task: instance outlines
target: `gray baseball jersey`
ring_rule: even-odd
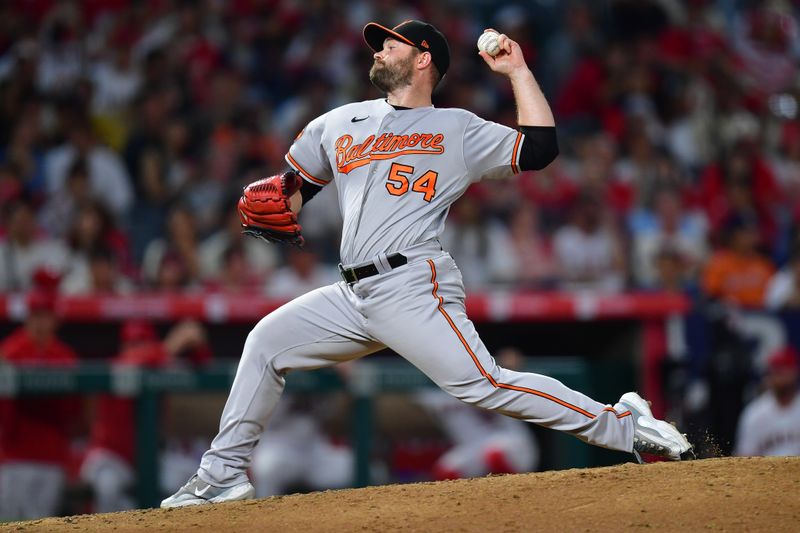
[[[307,180],[322,186],[336,179],[341,211],[344,219],[341,247],[342,264],[351,265],[368,261],[381,252],[394,252],[441,236],[450,205],[461,196],[471,183],[485,177],[505,177],[517,172],[517,161],[523,138],[520,132],[499,124],[486,121],[463,109],[439,109],[432,107],[396,110],[383,99],[344,105],[313,120],[296,139],[285,159]]]
[[[306,180],[322,185],[336,179],[344,226],[341,250],[342,262],[349,266],[371,263],[379,273],[351,283],[341,282],[312,291],[292,301],[262,319],[249,334],[216,438],[203,458],[197,474],[204,482],[224,488],[245,482],[253,450],[283,392],[285,375],[291,371],[324,367],[365,356],[387,346],[416,366],[441,388],[462,401],[569,433],[587,442],[617,450],[632,451],[634,430],[631,414],[622,404],[604,405],[545,376],[508,370],[497,365],[466,315],[464,290],[459,269],[438,242],[449,207],[472,182],[483,178],[515,174],[523,138],[518,131],[480,119],[466,110],[426,108],[396,110],[383,99],[342,106],[312,121],[296,139],[286,159]],[[396,252],[404,254],[408,263],[393,269],[386,255]]]

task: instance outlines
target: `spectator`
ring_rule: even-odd
[[[778,153],[772,158],[772,164],[781,187],[789,206],[797,206],[800,202],[800,124],[796,121],[787,121],[782,128],[780,143]]]
[[[684,262],[688,274],[695,274],[705,258],[707,243],[707,221],[701,213],[684,213],[680,195],[674,189],[663,189],[655,193],[652,210],[641,209],[633,211],[629,217],[629,226],[632,236],[631,262],[635,282],[638,287],[651,287],[656,281],[656,256],[659,251],[667,246],[676,250]]]
[[[124,157],[127,169],[133,179],[137,200],[148,193],[148,182],[142,178],[143,157],[150,151],[158,153],[161,148],[170,155],[178,148],[178,153],[186,149],[186,144],[189,139],[187,130],[183,121],[176,117],[172,117],[173,108],[176,104],[169,91],[165,89],[152,88],[143,92],[131,107],[133,121],[124,150]],[[161,199],[162,194],[155,194],[157,199]],[[162,189],[157,189],[155,193],[160,193]],[[167,121],[164,117],[171,117]],[[180,123],[184,127],[177,127]],[[158,180],[156,186],[162,181]],[[174,130],[170,135],[170,129]]]
[[[729,85],[714,78],[732,68],[730,54],[715,6],[709,2],[687,2],[683,3],[671,3],[674,9],[685,10],[685,14],[673,16],[673,25],[664,29],[658,36],[659,57],[663,65],[662,71],[671,87],[667,94],[665,141],[673,157],[686,169],[696,172],[714,156],[719,140],[712,131],[716,104],[714,91],[718,86],[728,89]]]
[[[513,253],[508,259],[515,267],[515,272],[513,280],[514,285],[521,288],[532,287],[541,287],[550,285],[555,281],[556,274],[551,240],[539,228],[539,215],[536,207],[529,204],[522,204],[512,215],[509,226],[510,241]]]
[[[57,94],[74,90],[81,79],[85,63],[82,44],[80,38],[84,33],[80,26],[81,20],[81,14],[76,4],[66,3],[61,3],[47,13],[43,25],[41,37],[41,49],[38,61],[37,80],[38,89],[45,94]]]
[[[18,171],[11,165],[4,165],[0,164],[0,203],[4,205],[9,205],[21,199],[23,195],[23,183]]]
[[[136,200],[131,216],[131,229],[137,258],[141,258],[148,243],[159,236],[166,221],[170,204],[175,202],[188,187],[193,175],[197,170],[197,165],[193,158],[191,147],[192,138],[185,120],[176,117],[164,122],[160,114],[165,112],[169,105],[166,94],[147,95],[141,106],[141,124],[126,148],[127,163],[135,180]]]
[[[211,33],[208,26],[209,20],[205,18],[206,13],[203,5],[192,2],[185,2],[177,5],[172,14],[173,33],[170,40],[172,58],[184,71],[187,77],[188,89],[194,105],[200,108],[210,104],[211,90],[209,79],[216,69],[220,66],[221,58],[220,51],[211,38],[207,34]]]
[[[725,222],[733,215],[747,210],[753,212],[759,219],[764,244],[771,245],[775,235],[775,221],[772,215],[775,205],[780,203],[780,193],[772,169],[759,151],[753,134],[749,133],[734,141],[717,162],[710,165],[701,173],[699,187],[700,203],[705,210],[714,233],[718,234]],[[752,126],[742,126],[748,129]]]
[[[131,256],[127,236],[117,228],[113,218],[101,202],[91,201],[78,206],[73,222],[69,229],[67,238],[72,254],[72,263],[71,267],[79,270],[87,267],[89,260],[89,255],[95,250],[104,248],[112,253],[119,269],[127,275],[136,276],[135,268]]]
[[[734,454],[741,456],[800,456],[800,392],[798,388],[798,355],[795,349],[787,347],[774,353],[768,360],[768,369],[764,381],[767,390],[746,406],[741,416],[737,431],[737,440]]]
[[[242,234],[242,225],[236,208],[230,208],[226,213],[223,227],[202,242],[199,251],[200,269],[202,278],[207,281],[219,278],[226,263],[225,258],[227,251],[234,247],[241,248],[244,256],[246,270],[250,272],[249,276],[265,275],[276,266],[278,260],[276,247],[267,245],[259,239],[247,238]],[[232,202],[231,207],[236,205]]]
[[[767,288],[764,304],[766,308],[772,311],[778,311],[800,309],[800,246],[796,245],[785,267],[771,277]]]
[[[177,293],[193,290],[197,288],[196,280],[192,276],[185,261],[181,258],[175,250],[169,249],[164,254],[158,264],[153,283],[153,290],[164,294]]]
[[[159,287],[174,289],[184,287],[194,286],[199,280],[200,262],[194,216],[188,209],[180,205],[176,205],[170,211],[167,223],[167,237],[154,240],[146,247],[142,268],[143,279],[150,284]]]
[[[554,250],[557,270],[560,274],[560,286],[567,290],[621,291],[624,287],[625,275],[625,264],[619,236],[610,224],[608,213],[604,211],[599,199],[593,195],[584,195],[579,201],[573,213],[573,222],[557,230],[554,237]]]
[[[716,141],[709,132],[713,123],[713,96],[709,82],[697,73],[692,73],[682,83],[678,84],[679,89],[671,96],[667,110],[668,118],[665,125],[664,142],[668,153],[683,171],[690,171],[693,175],[701,170],[710,159],[716,146]]]
[[[651,356],[663,349],[663,358],[648,358],[645,364],[651,367],[644,372],[654,379],[648,386],[662,389],[666,406],[656,402],[652,409],[666,410],[670,420],[683,421],[682,425],[692,426],[696,421],[692,419],[708,402],[709,388],[705,373],[708,369],[709,348],[707,341],[708,320],[703,307],[698,304],[698,290],[694,266],[683,254],[679,248],[665,241],[654,253],[652,268],[655,276],[652,284],[647,287],[662,294],[681,295],[689,298],[694,304],[684,313],[672,313],[665,317],[665,329],[660,331],[656,328],[645,331]],[[697,449],[702,452],[706,444],[699,444]],[[705,427],[704,422],[698,422],[698,427]]]
[[[579,195],[580,191],[574,179],[567,174],[564,163],[560,159],[556,160],[541,171],[533,172],[522,172],[515,181],[523,197],[538,209],[542,229],[550,233],[565,222],[566,215]]]
[[[223,209],[230,210],[233,206],[224,206],[223,201],[229,194],[225,186],[217,177],[206,170],[188,173],[187,179],[180,192],[180,200],[186,207],[192,211],[197,233],[201,237],[206,236],[219,227]]]
[[[228,293],[253,293],[260,286],[267,284],[269,273],[259,273],[254,270],[247,259],[246,250],[243,242],[233,243],[224,250],[222,258],[222,264],[219,274],[215,278],[206,280],[206,287]]]
[[[223,69],[215,73],[209,85],[212,92],[209,104],[204,110],[203,127],[209,129],[205,157],[206,173],[216,181],[223,183],[228,183],[234,180],[237,163],[244,158],[247,145],[248,130],[252,130],[253,123],[257,117],[253,112],[242,108],[242,81],[237,72]]]
[[[34,95],[40,94],[36,87],[36,73],[39,49],[34,39],[29,36],[20,36],[17,41],[4,50],[8,52],[2,56],[2,68],[0,68],[0,88],[3,98],[0,108],[0,135],[3,143],[12,136],[7,133],[7,127],[18,123],[19,116],[27,110],[31,104],[36,104],[37,100]]]
[[[134,503],[129,492],[136,482],[135,459],[135,399],[102,394],[97,398],[88,449],[80,470],[81,478],[92,488],[94,497],[93,511],[102,513],[120,511],[134,508]],[[205,364],[212,357],[203,329],[197,322],[185,321],[174,326],[162,341],[158,339],[155,328],[149,322],[130,320],[123,324],[120,331],[121,351],[111,362],[117,368],[162,368],[187,362],[195,366]]]
[[[762,2],[741,15],[736,28],[731,37],[749,85],[766,94],[773,94],[789,88],[796,78],[798,70],[796,54],[793,58],[792,37],[796,38],[797,26],[796,14],[791,13],[792,8],[782,2]]]
[[[466,194],[452,206],[453,215],[442,236],[443,247],[458,261],[466,289],[471,290],[483,288],[496,281],[507,281],[514,278],[514,264],[507,259],[512,256],[513,252],[506,228],[498,221],[490,217],[477,198],[471,194]]]
[[[763,306],[764,298],[767,285],[774,272],[774,268],[771,262],[759,253],[759,240],[758,223],[752,215],[738,214],[731,217],[725,225],[726,245],[711,256],[703,274],[702,288],[706,296],[713,299],[718,299],[733,305],[749,308],[759,308]]]
[[[44,397],[0,399],[0,504],[0,520],[22,520],[52,516],[59,511],[66,480],[65,470],[67,465],[71,438],[80,414],[80,401],[74,397]],[[57,337],[58,320],[55,311],[57,277],[41,270],[35,275],[36,287],[29,295],[28,303],[29,313],[23,325],[0,342],[0,363],[22,366],[70,366],[78,360],[74,351]]]
[[[563,82],[573,71],[577,62],[592,51],[601,48],[599,32],[589,3],[581,0],[569,0],[564,8],[564,25],[554,25],[553,32],[547,41],[543,51],[542,66],[545,94],[559,94]]]
[[[292,248],[287,251],[287,265],[278,269],[265,285],[264,293],[271,298],[291,299],[306,293],[312,290],[335,282],[341,278],[335,269],[319,262],[318,257],[313,248],[307,244],[303,250]]]
[[[51,196],[40,212],[40,222],[53,237],[64,238],[69,229],[73,226],[80,206],[92,202],[93,197],[90,187],[86,162],[82,158],[78,158],[72,164],[68,172],[64,189],[58,194]]]
[[[17,202],[8,207],[7,231],[5,237],[0,242],[0,291],[9,292],[26,290],[31,287],[33,274],[37,269],[44,268],[58,272],[64,272],[68,259],[68,251],[62,242],[40,236],[32,207],[24,202]]]
[[[13,129],[11,138],[7,146],[0,150],[0,162],[13,167],[19,174],[24,192],[29,197],[40,203],[47,197],[46,178],[44,170],[44,152],[41,145],[40,115],[38,102],[34,104],[27,109],[23,109]]]
[[[133,62],[130,44],[116,41],[124,38],[120,33],[114,40],[105,60],[100,60],[95,63],[90,74],[93,87],[91,106],[92,117],[99,126],[103,137],[111,148],[118,151],[123,147],[128,133],[128,123],[126,113],[139,89],[142,81],[138,66]]]
[[[332,99],[333,94],[330,82],[320,74],[312,72],[307,77],[302,85],[302,92],[291,98],[277,109],[273,127],[283,131],[299,132],[310,120],[327,110],[337,106],[336,102]]]
[[[729,53],[725,37],[721,32],[723,28],[719,23],[719,13],[712,3],[702,2],[688,2],[683,5],[671,5],[673,24],[658,35],[660,57],[665,64],[680,71],[686,71],[701,68],[703,64],[715,62],[721,63]]]
[[[631,199],[631,207],[647,205],[652,199],[654,186],[658,186],[661,175],[663,156],[655,143],[658,133],[653,131],[656,127],[648,124],[654,120],[646,116],[655,112],[647,106],[647,110],[639,110],[639,115],[629,118],[623,142],[621,147],[623,154],[614,165],[613,175],[616,182],[615,186],[624,190]]]
[[[68,142],[49,150],[46,155],[45,166],[48,193],[52,196],[62,193],[71,166],[77,158],[84,158],[87,164],[90,187],[94,198],[104,203],[109,210],[121,221],[133,204],[133,192],[130,179],[122,160],[118,154],[98,144],[90,125],[84,117],[79,117],[68,131]]]
[[[569,74],[564,77],[560,92],[554,103],[554,113],[569,130],[576,131],[588,120],[599,120],[604,126],[606,130],[620,132],[621,112],[614,104],[621,91],[621,82],[622,74],[628,66],[630,59],[622,43],[613,43],[605,47],[592,50],[579,60]]]
[[[612,208],[615,214],[623,213],[633,205],[633,190],[614,175],[617,153],[617,144],[614,138],[605,132],[594,132],[586,136],[582,136],[576,143],[576,152],[577,160],[570,161],[571,174],[575,176],[581,191],[595,194]]]
[[[100,295],[117,295],[130,294],[133,290],[133,282],[120,272],[116,256],[109,248],[101,246],[92,249],[88,253],[81,256],[79,260],[73,261],[71,269],[62,282],[60,289],[63,294]]]
[[[651,267],[654,275],[653,282],[647,287],[660,291],[677,294],[683,294],[692,288],[690,284],[693,278],[690,274],[691,262],[687,260],[681,249],[672,243],[664,242],[654,252],[650,259],[652,263]]]

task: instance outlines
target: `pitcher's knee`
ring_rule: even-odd
[[[489,381],[485,379],[479,382],[452,384],[444,385],[440,388],[462,402],[479,407],[489,409],[493,409],[495,394],[497,390]]]
[[[285,352],[298,343],[298,335],[279,321],[272,319],[272,315],[268,315],[258,322],[248,334],[243,347],[243,357],[248,356],[253,356],[261,358],[268,363],[272,363],[276,357]]]
[[[268,338],[256,329],[253,329],[249,334],[244,345],[241,358],[240,365],[255,365],[255,367],[261,369],[266,367],[271,370],[276,374],[280,373],[276,366],[276,360],[277,354],[281,351]]]

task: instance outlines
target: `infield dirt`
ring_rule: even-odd
[[[144,510],[110,514],[80,516],[0,525],[0,531],[95,532],[163,531],[268,532],[364,531],[368,532],[403,531],[443,532],[448,531],[584,531],[653,530],[688,531],[705,530],[800,531],[800,457],[788,458],[722,458],[678,463],[626,464],[612,467],[502,476],[444,482],[386,486],[286,496],[244,502],[170,510]]]

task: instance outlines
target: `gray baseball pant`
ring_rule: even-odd
[[[350,285],[341,282],[312,291],[288,303],[262,319],[248,335],[235,379],[221,418],[219,433],[202,459],[198,474],[203,481],[223,488],[246,481],[251,455],[284,389],[285,375],[291,370],[311,370],[359,358],[388,346],[427,375],[438,386],[462,401],[571,434],[588,443],[616,450],[631,452],[634,432],[632,418],[622,405],[603,405],[547,376],[512,371],[498,366],[483,344],[465,312],[463,283],[455,262],[434,240],[400,252],[408,258],[408,264],[392,270],[386,270],[385,256],[374,261],[381,273]]]

